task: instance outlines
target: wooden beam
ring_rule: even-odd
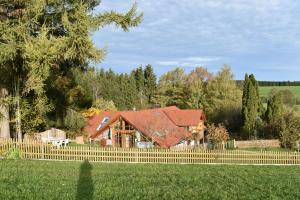
[[[115,146],[115,128],[114,124],[111,128],[111,136],[112,146]]]
[[[115,130],[116,133],[127,134],[133,134],[137,131],[133,130]]]
[[[126,134],[121,134],[122,142],[122,148],[126,148]]]

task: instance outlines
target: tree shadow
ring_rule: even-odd
[[[76,200],[92,200],[93,198],[94,188],[93,181],[91,176],[92,166],[86,159],[81,165],[80,168],[80,172],[78,181],[77,185],[77,189]]]

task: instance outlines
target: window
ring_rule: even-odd
[[[110,141],[111,137],[111,128],[109,128],[108,133],[108,138]]]
[[[99,125],[97,129],[98,132],[109,120],[109,117],[104,117],[102,121]]]

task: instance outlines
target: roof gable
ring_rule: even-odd
[[[85,128],[85,132],[86,130],[88,132],[88,136],[90,137],[96,133],[98,132],[102,132],[102,130],[105,130],[109,124],[113,123],[118,117],[120,114],[119,112],[109,111],[102,111],[104,112],[100,112],[98,115],[91,117],[88,118]],[[97,129],[105,117],[109,117],[109,119],[101,128],[97,130]]]
[[[184,139],[191,136],[191,133],[187,131],[183,128],[176,126],[167,116],[162,109],[150,109],[152,110],[147,110],[132,112],[122,112],[121,116],[138,130],[157,143],[161,146],[165,147],[169,147],[175,145]]]
[[[164,110],[164,111],[166,114],[175,125],[183,127],[190,126],[196,126],[202,121],[204,121],[205,117],[203,112],[200,110]]]

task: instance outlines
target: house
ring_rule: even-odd
[[[46,143],[54,141],[62,140],[66,140],[66,132],[63,131],[55,128],[52,128],[43,132],[37,133],[34,134],[34,138],[39,141]]]
[[[205,114],[200,110],[182,110],[174,106],[168,107],[151,109],[136,111],[132,111],[112,112],[106,111],[102,112],[98,115],[89,118],[85,128],[91,140],[96,141],[105,141],[105,145],[110,145],[116,147],[128,147],[149,148],[155,146],[166,148],[169,148],[178,145],[187,145],[193,143],[192,135],[196,131],[204,136],[205,125],[204,127]]]

